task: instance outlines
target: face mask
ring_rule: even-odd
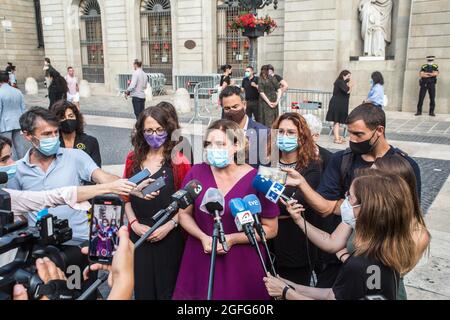
[[[233,72],[230,72],[229,74],[230,78],[233,74]]]
[[[369,81],[371,86],[375,85],[374,84],[374,83],[373,79],[369,79],[371,80]]]
[[[210,148],[208,149],[207,150],[207,160],[210,165],[217,168],[223,168],[227,167],[230,163],[229,154],[228,149],[220,149]]]
[[[250,78],[251,77],[251,73],[249,72],[245,72],[245,76],[246,78]]]
[[[72,133],[76,130],[78,123],[78,121],[73,119],[69,119],[60,123],[61,132],[69,134]]]
[[[7,173],[8,177],[8,180],[11,180],[15,175],[17,170],[17,166],[14,162],[14,164],[2,167],[0,167],[0,172],[4,172]]]
[[[163,135],[149,134],[151,135],[145,134],[144,135],[145,139],[149,146],[153,149],[159,149],[167,140],[168,135],[166,131]]]
[[[60,144],[59,135],[55,137],[43,139],[40,139],[40,144],[38,149],[43,155],[48,156],[52,156],[56,154],[60,146]]]
[[[225,112],[224,113],[224,117],[225,119],[233,121],[239,124],[244,118],[246,114],[245,109],[243,108],[239,110],[232,110]]]
[[[350,147],[353,153],[357,155],[362,155],[367,154],[372,151],[378,140],[378,138],[372,146],[370,142],[374,136],[376,132],[377,131],[375,131],[371,138],[365,141],[357,143],[350,141]]]
[[[352,227],[352,229],[355,229],[356,222],[356,218],[354,214],[354,208],[360,207],[360,205],[354,206],[351,205],[347,197],[342,204],[340,208],[341,212],[342,221]]]
[[[299,147],[298,138],[296,137],[290,137],[283,135],[278,135],[277,141],[277,145],[280,151],[289,153],[294,151],[298,149]]]

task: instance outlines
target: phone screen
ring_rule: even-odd
[[[90,227],[89,256],[91,262],[110,263],[115,252],[118,246],[118,231],[122,225],[123,215],[123,205],[120,199],[116,199],[116,200],[96,198],[93,205],[93,212]]]

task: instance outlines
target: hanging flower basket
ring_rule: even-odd
[[[269,34],[273,32],[277,27],[277,23],[273,19],[268,16],[261,18],[257,17],[251,13],[247,13],[238,16],[231,22],[227,25],[231,30],[242,31],[243,35],[251,38],[255,38],[259,37],[264,36],[265,33]]]

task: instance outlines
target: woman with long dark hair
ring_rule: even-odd
[[[329,109],[326,116],[326,121],[333,122],[334,143],[341,144],[345,142],[344,138],[340,136],[340,125],[345,124],[348,116],[349,110],[349,104],[350,96],[353,86],[351,79],[351,72],[347,70],[343,70],[338,77],[334,84],[333,96],[332,97],[329,104]]]
[[[152,179],[165,178],[165,187],[159,192],[153,194],[152,199],[146,200],[131,195],[125,206],[125,210],[131,230],[130,235],[133,242],[137,241],[146,231],[154,225],[153,216],[172,202],[171,195],[180,189],[182,182],[190,168],[186,158],[179,152],[172,159],[172,151],[177,142],[172,141],[171,137],[177,126],[165,109],[157,107],[151,107],[144,110],[140,115],[135,126],[132,138],[133,151],[127,157],[124,177],[129,178],[145,169],[150,171]],[[184,240],[181,231],[178,227],[178,213],[169,221],[157,229],[135,253],[135,298],[141,300],[171,300],[184,247]]]
[[[279,115],[279,105],[282,95],[282,91],[280,85],[280,83],[275,76],[269,76],[269,67],[266,65],[261,68],[260,78],[259,82],[258,87],[260,94],[259,100],[260,106],[260,117],[261,123],[270,128],[276,119]]]
[[[315,189],[319,186],[321,174],[321,163],[318,152],[309,128],[305,119],[299,113],[286,113],[275,120],[272,128],[272,132],[278,131],[276,145],[269,147],[269,155],[274,152],[279,153],[279,168],[284,169],[290,168],[300,172],[310,186]],[[303,233],[298,227],[291,217],[285,206],[280,203],[279,229],[278,234],[275,238],[271,240],[272,251],[275,256],[276,268],[277,272],[283,277],[298,284],[309,285],[311,280],[312,273],[317,255],[317,249],[314,244],[310,243]],[[284,194],[295,199],[300,203],[305,205],[307,209],[304,215],[307,221],[316,225],[320,219],[314,211],[307,206],[302,194],[296,187],[287,187]]]
[[[50,107],[50,111],[55,114],[60,122],[60,142],[62,148],[70,148],[79,149],[85,152],[93,159],[97,166],[101,167],[101,158],[100,149],[98,141],[95,137],[86,134],[84,130],[84,119],[82,114],[76,105],[67,101],[60,100]]]
[[[371,87],[369,92],[368,97],[365,101],[365,103],[371,103],[376,106],[380,108],[384,108],[384,80],[383,75],[378,71],[374,71],[371,76],[370,83]]]
[[[61,100],[66,100],[67,97],[68,87],[66,80],[62,77],[60,73],[53,69],[49,69],[49,74],[50,84],[48,88],[49,108],[58,101]]]

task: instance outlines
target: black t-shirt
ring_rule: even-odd
[[[220,86],[224,85],[223,84],[223,83],[227,83],[228,87],[231,83],[231,78],[230,76],[226,76],[222,75],[220,81]]]
[[[248,101],[258,101],[259,99],[259,93],[258,89],[252,86],[251,84],[254,83],[257,85],[259,80],[255,75],[252,79],[246,78],[243,79],[242,83],[242,87],[244,88],[247,102]]]
[[[281,82],[283,79],[283,77],[277,74],[274,74],[274,77],[278,80],[276,81]]]
[[[394,271],[380,262],[374,259],[362,256],[351,256],[342,267],[332,288],[335,296],[336,300],[359,300],[369,295],[381,295],[390,300],[396,300],[399,283],[399,274]]]
[[[81,150],[87,153],[97,165],[100,168],[102,163],[98,140],[94,137],[84,133],[82,134],[77,134],[75,138],[74,147],[72,148]],[[60,139],[61,147],[65,149],[65,144],[62,135],[60,135]]]
[[[350,186],[351,182],[355,176],[356,170],[362,168],[368,168],[372,166],[374,162],[368,162],[362,159],[362,155],[355,155],[351,167],[349,171],[351,179],[345,182],[341,179],[341,166],[344,155],[346,151],[340,151],[334,154],[321,180],[321,183],[317,191],[320,194],[326,199],[332,201],[343,199]],[[417,163],[411,158],[405,155],[405,159],[409,162],[413,169],[417,180],[417,189],[420,198],[421,190],[421,178],[420,169]],[[396,152],[392,146],[384,156],[394,155]]]

